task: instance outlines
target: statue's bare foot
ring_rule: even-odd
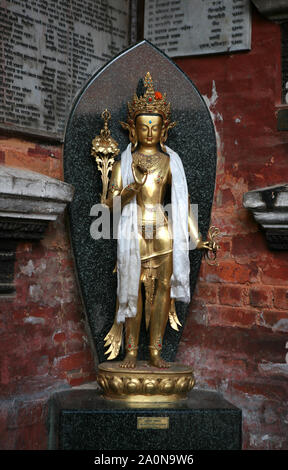
[[[120,365],[120,367],[125,368],[135,368],[136,362],[137,359],[135,355],[128,353],[127,353],[124,359]]]
[[[165,369],[170,367],[168,363],[162,359],[160,355],[154,355],[150,357],[150,365],[151,365],[158,368]]]

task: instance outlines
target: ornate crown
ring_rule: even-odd
[[[163,94],[159,91],[154,90],[152,78],[150,72],[147,73],[144,79],[144,86],[146,90],[143,96],[138,97],[135,92],[132,103],[128,102],[128,122],[134,121],[137,115],[142,114],[150,114],[152,113],[159,114],[163,117],[164,125],[167,126],[170,122],[171,111],[170,110],[170,103],[167,103],[166,98],[166,93]]]

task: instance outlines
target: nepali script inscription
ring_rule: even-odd
[[[2,62],[0,88],[0,127],[22,130],[36,134],[62,138],[69,109],[76,93],[93,73],[117,54],[128,46],[129,4],[129,0],[25,0],[0,0],[0,27],[2,31]]]
[[[249,0],[184,0],[145,0],[144,27],[144,37],[162,50],[170,57],[228,52],[232,51],[247,50],[251,49],[251,17]]]

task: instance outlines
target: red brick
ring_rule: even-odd
[[[43,401],[39,400],[39,401],[17,403],[17,404],[13,409],[13,415],[10,419],[9,427],[10,429],[23,427],[30,426],[33,424],[38,423],[43,415],[43,405],[44,405]]]
[[[0,348],[0,354],[3,358],[4,354],[9,354],[15,352],[15,345],[17,345],[17,353],[20,355],[25,355],[26,349],[19,341],[19,337],[15,331],[14,331],[10,333],[7,333],[1,335]]]
[[[27,155],[27,151],[26,147],[23,147],[23,150],[21,149],[10,148],[6,150],[5,155],[5,164],[14,167],[36,171],[42,174],[60,179],[63,179],[63,172],[61,162],[59,159],[51,158],[47,157],[47,155],[31,155]]]
[[[67,338],[66,349],[67,353],[80,351],[83,350],[83,345],[85,345],[88,341],[86,336],[85,338],[85,334],[81,331],[76,331],[74,332],[68,332],[67,334]]]
[[[6,432],[7,426],[7,420],[9,412],[9,407],[8,403],[3,400],[2,401],[0,408],[0,442],[4,442],[2,441],[1,440],[1,434]]]
[[[223,361],[223,371],[225,371],[225,376],[229,378],[233,378],[234,380],[238,380],[242,379],[247,376],[247,360],[229,358],[225,358]]]
[[[189,358],[190,353],[196,350],[201,362],[206,350],[213,351],[214,355],[220,354],[224,351],[225,355],[229,354],[233,359],[245,359],[254,369],[249,372],[253,375],[256,371],[258,377],[258,363],[263,361],[282,362],[285,352],[285,335],[280,332],[274,331],[270,328],[253,327],[247,330],[243,334],[243,328],[228,324],[225,325],[221,324],[216,325],[195,323],[194,316],[190,314],[185,325],[182,337],[181,343],[185,352],[185,358]],[[208,307],[209,315],[214,313],[213,308],[223,310],[222,306],[217,307],[212,306]],[[214,316],[217,317],[217,311]]]
[[[227,305],[235,306],[239,306],[243,304],[243,301],[244,289],[242,286],[234,285],[223,285],[219,287],[219,298],[220,304]]]
[[[15,442],[14,449],[21,450],[47,450],[47,428],[44,417],[42,420],[32,425],[27,427],[14,430],[15,438]]]
[[[193,298],[189,308],[190,312],[186,322],[186,328],[189,328],[190,323],[194,324],[194,322],[201,324],[206,324],[207,310],[207,308],[204,300],[203,300],[196,297],[194,298]]]
[[[14,325],[19,324],[23,325],[23,319],[24,321],[25,317],[29,316],[27,306],[23,307],[22,305],[18,306],[13,302],[13,308],[12,312],[10,309],[10,314],[12,315],[13,321],[13,327],[12,327],[14,330]],[[8,325],[8,328],[11,327],[11,325]]]
[[[214,207],[213,213],[214,223],[216,225],[220,228],[221,232],[225,237],[237,234],[237,235],[247,229],[246,227],[250,216],[246,209],[238,208],[235,207],[225,211],[221,208]],[[246,188],[243,188],[243,193]],[[255,228],[255,222],[253,226]]]
[[[56,359],[55,362],[56,367],[61,371],[71,371],[76,369],[80,369],[85,363],[88,363],[92,365],[92,358],[91,354],[89,350],[85,351],[82,351],[73,353]]]
[[[259,266],[262,271],[262,276],[261,274],[263,284],[268,284],[280,286],[283,285],[287,286],[288,270],[288,258],[282,254],[275,253],[272,258],[271,263],[263,262],[261,259],[259,262]]]
[[[203,300],[204,302],[208,303],[213,304],[217,303],[218,298],[217,291],[217,285],[208,283],[200,282],[199,282],[195,291],[193,298],[199,298]]]
[[[285,287],[277,287],[279,288],[274,288],[274,307],[282,309],[288,309],[288,289]]]
[[[207,306],[208,312],[208,324],[212,326],[234,326],[246,328],[250,328],[256,324],[256,317],[257,313],[250,309],[243,307],[239,308],[235,307],[221,306]]]
[[[96,380],[96,373],[92,374],[90,373],[92,372],[85,372],[85,371],[81,369],[80,371],[74,372],[69,372],[67,373],[67,377],[68,381],[71,386],[76,386]]]
[[[80,303],[80,299],[77,297],[78,298],[74,298],[74,302],[65,302],[62,306],[62,311],[64,316],[65,314],[65,318],[67,321],[71,321],[77,323],[82,319],[84,318],[83,307],[84,306]],[[75,295],[77,294],[78,296],[78,292],[76,292]],[[80,331],[82,331],[82,328],[80,328]],[[68,299],[71,300],[71,298]]]
[[[15,441],[16,441],[16,439],[15,432],[12,430],[7,430],[7,429],[0,433],[1,451],[10,450],[8,451],[17,449]]]
[[[217,259],[220,264],[222,260],[231,258],[231,240],[227,238],[221,237],[219,241],[219,250],[217,254]],[[217,222],[215,222],[215,225],[217,225]]]
[[[55,319],[57,319],[59,314],[59,307],[57,306],[46,306],[48,305],[42,306],[37,304],[31,303],[32,304],[27,304],[26,311],[26,316],[32,316],[37,318],[37,317],[41,318],[45,320],[50,320],[54,321],[54,326],[55,324]]]
[[[227,189],[223,189],[220,194],[221,194],[220,201],[221,199],[221,206],[228,205],[231,207],[232,204],[232,207],[235,203],[235,199],[232,192],[230,188],[225,188]]]
[[[66,334],[63,332],[58,332],[53,335],[53,342],[56,343],[61,343],[65,342],[66,338]]]
[[[265,238],[262,232],[258,231],[258,232],[251,233],[243,235],[238,235],[232,239],[231,255],[238,257],[242,257],[246,256],[255,258],[261,254],[267,252],[267,247],[266,243]]]
[[[5,385],[9,384],[10,380],[9,362],[9,357],[6,355],[2,354],[2,356],[0,362],[0,380],[1,384]]]
[[[256,307],[271,307],[273,306],[272,293],[272,289],[266,286],[267,287],[257,287],[250,289],[249,296],[251,306]]]
[[[288,312],[281,310],[280,311],[274,310],[264,310],[260,315],[257,323],[261,326],[274,329],[277,331],[288,331]]]
[[[241,284],[249,282],[255,282],[258,271],[257,265],[251,262],[247,265],[238,264],[232,261],[226,261],[216,266],[210,266],[204,265],[203,268],[202,280],[204,280],[207,282],[218,282],[237,283]]]
[[[246,360],[229,358],[230,357],[222,357],[210,351],[209,359],[206,358],[201,364],[197,364],[197,372],[205,377],[205,380],[210,379],[214,377],[218,379],[221,373],[221,380],[236,380],[238,381],[246,379],[247,375],[247,365]]]
[[[28,148],[28,156],[30,156],[35,157],[33,156],[42,157],[47,157],[55,159],[59,159],[61,156],[61,150],[57,147],[49,147],[41,145],[37,145],[34,147]]]
[[[243,393],[249,396],[252,404],[252,399],[253,395],[266,397],[271,399],[281,400],[285,397],[287,392],[285,387],[281,384],[265,384],[265,386],[261,383],[251,383],[247,382],[233,383],[231,382],[233,388],[238,391]]]

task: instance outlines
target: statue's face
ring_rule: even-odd
[[[143,115],[145,114],[137,116],[136,121],[135,127],[137,138],[139,143],[147,147],[152,146],[160,142],[162,126],[163,123],[161,115]]]

